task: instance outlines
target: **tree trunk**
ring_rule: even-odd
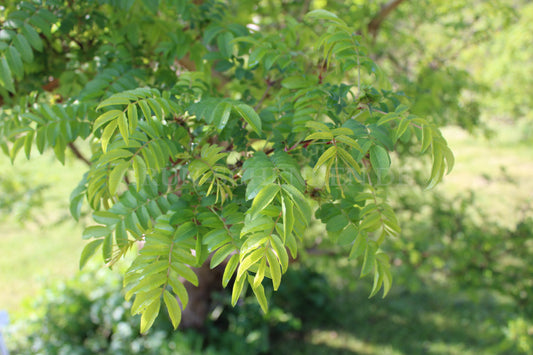
[[[210,265],[211,258],[208,258],[200,268],[192,268],[198,277],[198,288],[187,281],[182,280],[189,296],[189,301],[187,306],[182,313],[182,319],[180,325],[181,328],[193,328],[198,329],[203,327],[209,313],[211,306],[213,292],[221,291],[223,289],[222,284],[222,278],[228,259],[227,259],[215,268],[211,270]]]

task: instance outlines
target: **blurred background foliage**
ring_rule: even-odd
[[[139,336],[138,320],[129,315],[117,274],[100,269],[76,274],[77,258],[83,244],[79,227],[63,221],[67,213],[67,196],[78,180],[74,155],[67,158],[67,168],[52,166],[47,160],[30,160],[14,171],[5,157],[0,158],[0,218],[2,225],[0,248],[10,251],[0,261],[0,283],[5,291],[0,296],[0,308],[7,308],[12,316],[12,325],[4,331],[13,353],[66,354],[251,354],[258,353],[305,354],[527,354],[533,352],[533,263],[533,216],[530,209],[533,186],[533,153],[531,148],[533,93],[533,4],[526,0],[455,0],[391,1],[267,0],[228,2],[230,12],[241,24],[253,23],[271,31],[284,28],[291,17],[300,19],[307,11],[321,7],[335,13],[360,31],[372,56],[390,82],[390,88],[401,92],[413,101],[412,113],[430,117],[441,126],[457,157],[456,169],[436,191],[422,191],[422,177],[406,180],[407,172],[419,172],[423,169],[404,156],[390,189],[404,231],[391,250],[395,283],[387,299],[367,299],[368,282],[359,280],[356,265],[345,258],[346,250],[328,245],[319,226],[311,231],[306,240],[308,249],[277,293],[271,294],[271,310],[265,316],[248,297],[235,309],[229,307],[229,294],[218,293],[203,331],[173,331],[169,321],[161,318],[148,335]],[[69,84],[60,88],[57,98],[82,89],[88,80],[72,60],[66,68],[61,62],[62,49],[59,43],[54,54],[31,69],[34,74],[57,70],[49,75]],[[91,1],[88,7],[74,5],[80,15],[89,10],[94,27],[79,33],[73,17],[71,32],[82,46],[89,48],[106,26],[98,11],[99,2]],[[52,83],[33,82],[30,75],[20,83],[29,89]],[[22,260],[29,260],[16,273],[12,268]],[[46,246],[45,251],[27,246],[32,244]],[[380,16],[387,6],[393,7],[381,20]],[[95,56],[89,49],[77,55]],[[87,73],[97,68],[83,68]]]

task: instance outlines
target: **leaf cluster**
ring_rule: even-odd
[[[251,31],[230,16],[231,9],[219,2],[147,1],[102,2],[100,10],[119,9],[129,15],[124,18],[112,12],[106,15],[107,27],[99,29],[105,34],[92,59],[78,67],[90,80],[79,80],[81,88],[61,103],[44,93],[1,110],[0,145],[13,160],[22,147],[29,158],[34,143],[40,152],[50,148],[63,163],[67,146],[71,148],[76,140],[87,140],[92,144],[88,170],[71,197],[71,213],[78,220],[84,207],[91,211],[95,224],[86,228],[82,236],[89,241],[81,255],[80,267],[101,248],[104,261],[110,267],[137,244],[143,245],[125,275],[126,299],[134,298],[131,312],[141,315],[141,333],[149,330],[164,304],[175,328],[189,299],[184,283],[198,284],[198,277],[192,269],[208,262],[212,268],[224,265],[223,286],[232,285],[232,305],[249,286],[264,312],[269,308],[264,286],[269,281],[277,291],[293,257],[297,258],[304,234],[314,216],[325,224],[330,239],[349,248],[350,257],[361,260],[361,276],[373,274],[372,296],[382,289],[386,295],[392,284],[389,259],[381,244],[400,235],[399,224],[387,200],[385,185],[390,182],[393,153],[400,141],[418,142],[421,154],[428,153],[433,161],[428,186],[433,187],[453,165],[453,156],[438,128],[426,119],[413,115],[405,98],[379,87],[384,78],[351,26],[329,11],[313,10],[300,21],[289,17],[283,31]],[[30,59],[19,43],[32,22],[14,22],[9,45]],[[17,92],[17,83],[7,79],[4,71],[3,84],[7,91]],[[60,27],[66,23],[65,13],[58,12]],[[158,30],[167,25],[172,30],[167,35]],[[145,32],[132,31],[136,21]],[[345,80],[356,77],[354,84]]]

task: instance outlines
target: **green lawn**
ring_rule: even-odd
[[[445,177],[444,183],[437,188],[448,195],[464,195],[469,190],[475,191],[479,207],[504,226],[513,226],[521,216],[517,211],[524,212],[531,211],[533,200],[533,150],[530,143],[521,141],[522,133],[520,126],[504,124],[500,124],[493,128],[498,135],[490,140],[480,137],[474,139],[466,133],[457,128],[450,127],[442,130],[456,156],[456,164],[451,174]]]
[[[13,167],[5,156],[0,156],[0,168],[3,172],[3,177],[17,178],[22,175],[33,184],[45,184],[53,187],[44,191],[45,205],[32,210],[30,219],[20,223],[15,216],[1,216],[0,250],[5,251],[0,259],[0,283],[4,292],[0,292],[0,308],[8,310],[12,316],[20,313],[24,300],[28,299],[47,283],[73,275],[78,269],[78,259],[84,243],[81,239],[81,227],[73,222],[69,217],[68,205],[70,193],[81,177],[84,168],[81,163],[71,160],[64,166],[60,165],[49,154],[41,157],[37,156],[28,161],[20,155]]]

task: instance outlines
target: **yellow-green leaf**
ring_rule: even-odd
[[[264,287],[260,284],[256,287],[252,287],[252,289],[260,306],[264,313],[267,313],[268,309],[268,302],[264,291]],[[254,281],[253,281],[252,277],[248,276],[248,281],[252,286]]]
[[[233,107],[243,118],[252,128],[258,135],[261,135],[262,123],[260,118],[253,108],[245,104],[241,103],[233,106]]]
[[[110,110],[99,116],[95,121],[93,127],[93,132],[97,130],[100,127],[108,122],[113,120],[117,118],[122,112],[121,110]]]
[[[264,256],[265,252],[264,248],[260,248],[247,255],[242,261],[239,266],[237,274],[237,279],[240,279],[245,272],[253,265],[256,263]]]
[[[267,258],[269,266],[271,276],[274,290],[276,291],[279,287],[281,280],[281,270],[280,263],[277,258],[273,250],[271,249],[267,249]]]
[[[140,190],[144,183],[146,178],[146,174],[147,170],[146,165],[143,159],[139,155],[135,155],[132,160],[132,166],[134,171],[136,183],[137,191],[141,191]]]
[[[234,284],[232,292],[232,298],[231,302],[232,306],[235,306],[242,292],[246,278],[244,273],[240,278],[238,276]]]
[[[118,185],[119,185],[128,169],[130,164],[129,161],[121,161],[115,166],[109,175],[108,182],[108,187],[110,195],[115,195],[117,190]]]
[[[235,271],[238,265],[239,260],[239,256],[238,254],[234,254],[229,260],[225,268],[222,280],[222,283],[223,287],[226,287]]]
[[[126,145],[129,145],[129,138],[128,123],[126,115],[124,112],[120,112],[122,113],[119,115],[117,120],[118,122],[119,131],[123,138]]]
[[[116,120],[108,124],[104,130],[101,139],[102,149],[104,153],[107,151],[107,147],[110,140],[114,134],[118,125]]]
[[[364,276],[370,273],[374,267],[376,260],[375,261],[375,256],[378,246],[376,242],[372,240],[367,243],[367,245],[365,251],[361,273],[361,276]]]
[[[266,263],[266,258],[262,258],[255,276],[253,282],[253,287],[255,288],[259,287],[259,286],[263,280],[265,275]]]
[[[260,212],[271,203],[271,202],[276,196],[280,190],[279,185],[271,183],[265,186],[261,189],[254,199],[250,211],[252,219],[255,219]]]
[[[337,147],[333,145],[325,151],[320,157],[315,165],[313,170],[316,172],[319,168],[331,159],[337,154]]]
[[[161,302],[160,298],[157,298],[153,303],[148,306],[142,314],[141,319],[140,332],[144,334],[145,333],[150,329],[159,313],[161,304]]]
[[[129,132],[133,133],[137,127],[138,123],[138,115],[137,108],[135,104],[129,104],[127,108],[127,115],[129,127]]]
[[[166,289],[163,294],[163,298],[169,315],[174,328],[175,330],[178,327],[181,321],[181,309],[178,302],[175,297],[170,294]]]
[[[97,111],[98,110],[103,107],[115,105],[126,105],[130,104],[130,100],[126,97],[114,95],[100,103],[97,107]]]
[[[79,265],[80,271],[85,266],[88,260],[92,257],[103,242],[103,239],[99,239],[92,241],[85,246],[81,254],[80,259]]]

